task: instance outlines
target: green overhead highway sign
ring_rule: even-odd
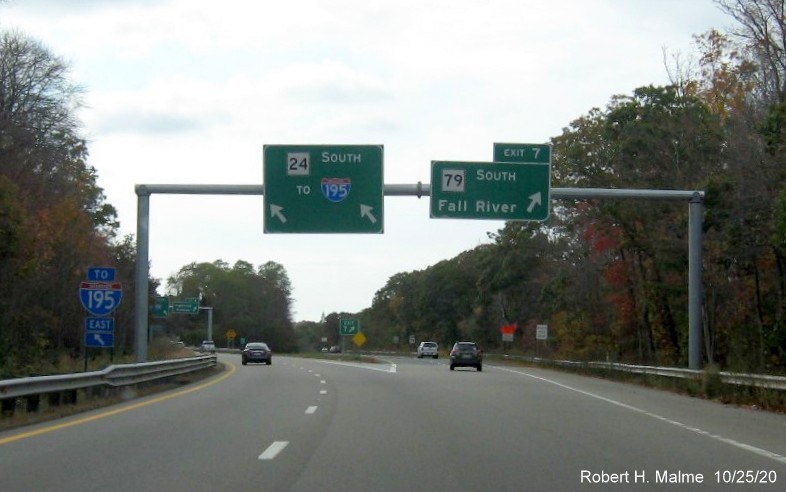
[[[382,233],[384,221],[383,145],[264,145],[264,233]]]
[[[199,302],[198,298],[187,298],[182,301],[174,301],[170,303],[169,313],[184,314],[198,314],[199,310]]]
[[[542,221],[548,218],[550,206],[550,165],[540,163],[471,162],[432,161],[430,212],[431,218],[451,218],[532,221]]]

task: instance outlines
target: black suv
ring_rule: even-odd
[[[473,342],[456,342],[453,347],[450,353],[450,370],[454,370],[455,367],[475,367],[478,371],[482,371],[482,352],[478,346]]]

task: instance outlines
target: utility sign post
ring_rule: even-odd
[[[342,353],[344,350],[344,345],[345,337],[352,336],[357,345],[357,340],[355,337],[361,336],[362,342],[358,346],[362,345],[365,341],[365,336],[360,331],[360,324],[358,319],[341,319],[339,323],[339,333],[341,337]]]
[[[352,336],[358,334],[360,330],[359,321],[356,319],[340,319],[340,335],[345,336]]]
[[[264,145],[264,233],[382,233],[384,221],[383,145]]]
[[[505,325],[501,327],[500,331],[502,335],[502,342],[514,342],[514,335],[517,329],[517,325]]]
[[[114,348],[114,318],[107,317],[116,310],[122,299],[122,284],[116,280],[116,269],[112,267],[90,267],[88,271],[87,280],[80,283],[79,297],[82,304],[88,313],[92,315],[85,318],[85,347],[102,348]],[[87,349],[85,355],[85,370],[87,367]]]

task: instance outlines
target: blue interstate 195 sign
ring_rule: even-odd
[[[113,312],[119,305],[122,299],[122,287],[120,282],[95,282],[83,281],[80,285],[80,300],[84,308],[91,314],[98,316],[104,316]]]

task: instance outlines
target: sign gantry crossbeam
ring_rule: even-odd
[[[571,188],[550,188],[550,199],[588,199],[593,198],[688,201],[689,208],[689,369],[702,369],[702,333],[701,310],[702,283],[701,279],[702,259],[702,228],[704,191]],[[153,194],[220,195],[265,195],[264,185],[191,185],[141,184],[134,187],[138,198],[137,229],[137,251],[135,281],[136,288],[135,323],[136,361],[144,363],[147,359],[148,307],[149,223],[150,207],[149,198]],[[431,185],[418,182],[414,184],[387,184],[383,186],[384,196],[431,196]]]

